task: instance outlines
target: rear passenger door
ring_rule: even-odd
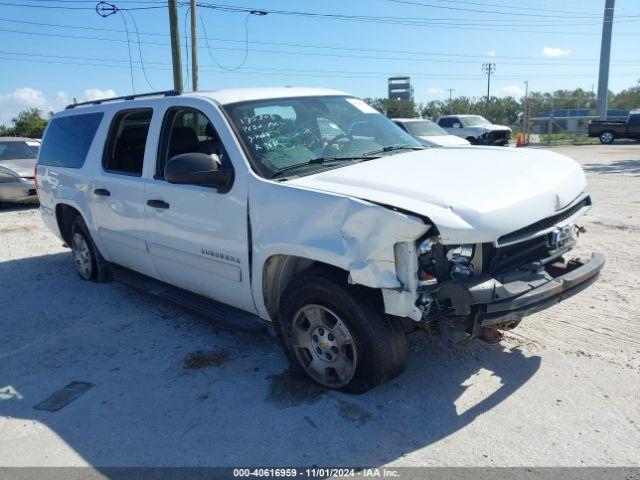
[[[136,108],[119,111],[113,116],[104,148],[101,164],[96,174],[91,194],[94,217],[100,239],[105,250],[104,255],[112,262],[150,276],[158,277],[147,250],[145,223],[145,184],[142,178],[143,165],[147,155],[156,149],[147,147],[148,134],[153,114],[153,108]]]
[[[247,311],[255,312],[250,288],[249,267],[247,198],[245,177],[238,175],[239,151],[227,147],[235,142],[221,114],[212,104],[180,97],[166,100],[167,108],[163,115],[155,175],[149,181],[146,192],[147,238],[149,251],[161,279],[168,283]],[[207,186],[170,184],[164,178],[164,168],[168,160],[174,156],[194,152],[218,155],[222,168],[235,170],[236,179],[226,192]],[[236,154],[236,166],[230,157],[229,152]]]

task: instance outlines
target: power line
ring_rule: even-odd
[[[476,59],[489,56],[481,53],[472,54],[462,54],[435,52],[431,52],[420,50],[382,49],[355,47],[336,45],[301,43],[260,41],[252,40],[248,43],[259,45],[268,45],[307,48],[382,53],[401,54],[425,56],[469,58]],[[28,21],[4,18],[0,17],[0,22],[23,24],[41,27],[48,27],[120,33],[126,33],[125,30],[106,28]],[[532,60],[548,62],[558,64],[559,59],[549,58],[537,58],[514,56],[495,55],[490,58],[495,59],[518,60]],[[563,58],[561,63],[586,62],[597,62],[599,59],[575,58]],[[232,43],[244,43],[244,40],[231,39],[216,37],[209,37],[209,40]],[[157,36],[168,38],[168,33],[138,31],[138,35],[149,36]],[[637,64],[637,60],[620,60],[619,63],[632,63]],[[167,45],[158,43],[141,42],[152,45]],[[121,41],[115,39],[103,38],[108,41]],[[36,33],[12,30],[13,32]],[[198,40],[205,40],[202,36]]]
[[[417,60],[428,61],[434,63],[467,64],[477,64],[480,58],[484,58],[486,56],[476,57],[476,60],[446,59],[437,58],[433,59],[424,59],[394,56],[367,55],[363,54],[346,53],[331,53],[267,49],[269,48],[254,48],[253,51],[259,53],[265,53],[300,56],[313,56],[333,58],[361,59],[370,60],[386,60],[403,62],[414,62]],[[502,64],[509,65],[532,66],[536,65],[541,66],[572,66],[576,67],[580,66],[589,67],[597,60],[583,60],[568,62],[564,62],[560,60],[532,59],[533,60],[513,61],[501,61]],[[127,40],[111,38],[81,35],[40,32],[32,32],[0,28],[0,31],[29,35],[88,40],[105,41],[109,42],[126,43]],[[141,44],[167,47],[167,42],[160,42],[140,41]],[[245,48],[239,48],[219,46],[217,50],[234,51],[245,51]],[[634,66],[638,64],[629,60],[629,66]]]
[[[39,63],[37,62],[85,65],[112,68],[128,68],[128,59],[86,57],[81,56],[58,55],[46,53],[38,53],[15,51],[0,51],[0,55],[4,55],[4,59],[22,62]],[[247,67],[238,73],[263,72],[280,75],[287,75],[291,74],[305,76],[352,78],[385,78],[391,75],[391,71],[364,71],[327,70],[263,67]],[[408,72],[414,78],[447,80],[451,79],[476,81],[484,76],[481,74],[437,73]],[[528,74],[524,73],[515,75],[492,75],[492,78],[509,79],[519,79],[523,75],[532,78],[591,78],[593,75],[579,75],[573,74],[561,75]],[[167,62],[145,62],[149,65],[158,65],[158,67],[145,67],[153,70],[162,71],[170,70],[172,64]],[[202,70],[220,72],[215,65],[204,65]],[[134,60],[134,69],[141,69],[140,62]],[[20,58],[10,58],[5,55],[14,55]],[[29,61],[28,57],[39,57]],[[636,75],[634,71],[630,76]],[[53,58],[61,60],[49,60]]]

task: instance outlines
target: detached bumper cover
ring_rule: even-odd
[[[518,296],[486,304],[486,309],[482,316],[481,321],[481,326],[490,326],[500,324],[505,322],[520,321],[523,317],[548,308],[557,303],[578,293],[595,282],[605,263],[605,255],[595,252],[588,261],[579,261],[583,264],[572,270]]]

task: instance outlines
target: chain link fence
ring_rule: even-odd
[[[543,102],[529,103],[526,117],[523,112],[518,115],[518,122],[512,126],[515,141],[519,133],[523,133],[523,142],[528,141],[530,145],[541,144],[585,144],[598,143],[598,138],[588,138],[588,125],[591,120],[598,119],[594,105],[583,98],[569,99],[565,97],[561,99],[550,98]],[[625,120],[630,109],[608,109],[608,120]]]

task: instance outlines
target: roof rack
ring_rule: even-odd
[[[180,95],[180,92],[176,90],[169,90],[165,91],[160,91],[140,94],[136,94],[124,96],[108,98],[76,103],[68,105],[65,109],[72,109],[79,106],[90,105],[98,105],[104,102],[107,102],[123,100],[132,100],[138,98],[148,97],[155,96],[175,96]]]

